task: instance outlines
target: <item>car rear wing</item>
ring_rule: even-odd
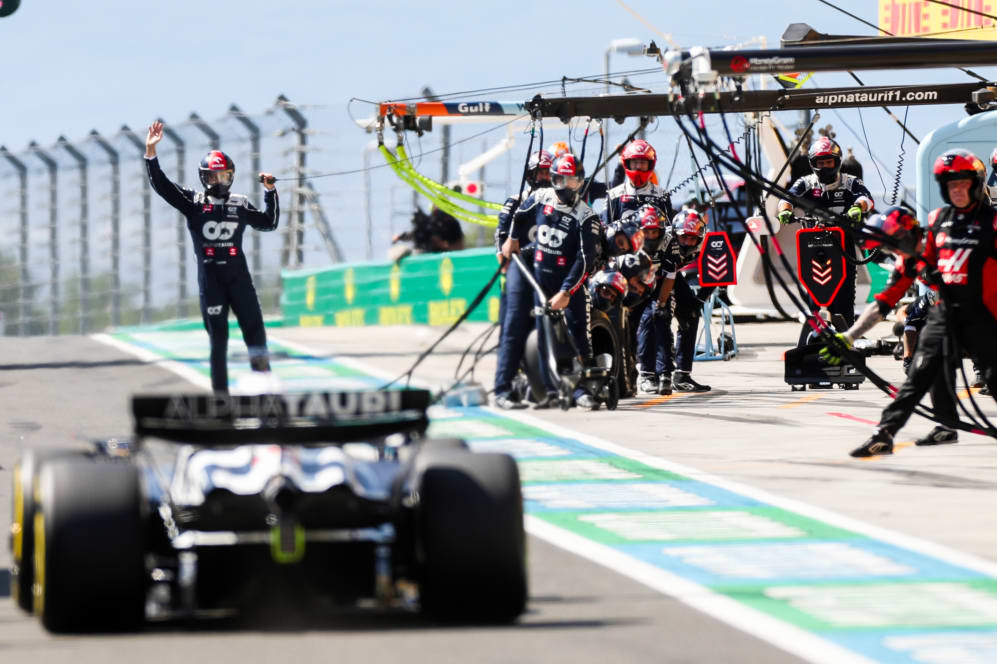
[[[246,444],[334,444],[352,442],[374,442],[396,433],[424,434],[429,423],[426,411],[432,399],[428,390],[393,390],[252,395],[220,395],[190,394],[159,396],[136,395],[131,399],[136,440],[152,437],[168,441],[209,446],[226,446]]]

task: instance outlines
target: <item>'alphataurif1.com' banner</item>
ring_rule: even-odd
[[[397,264],[391,262],[346,264],[320,269],[283,272],[282,311],[285,325],[317,326],[321,325],[346,326],[423,324],[446,325],[453,323],[467,308],[498,268],[493,248],[483,248],[439,254],[429,254],[407,257]],[[470,316],[469,321],[498,321],[500,290],[498,279],[484,300]]]

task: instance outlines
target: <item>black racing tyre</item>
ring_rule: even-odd
[[[611,355],[613,364],[612,373],[613,377],[620,377],[623,363],[623,345],[620,340],[616,327],[605,312],[598,310],[593,310],[591,315],[590,328],[593,358],[603,353]]]
[[[534,400],[538,402],[546,397],[547,392],[547,388],[543,379],[543,373],[540,365],[538,335],[535,329],[528,334],[524,347],[523,364],[530,388],[531,394]]]
[[[522,497],[517,466],[512,457],[504,454],[473,454],[450,450],[440,450],[418,455],[415,480],[419,500],[415,514],[415,543],[422,611],[432,618],[446,622],[503,623],[515,620],[525,609],[527,597],[526,542],[523,521]]]
[[[78,450],[62,449],[34,449],[24,451],[14,466],[13,476],[11,533],[9,543],[11,554],[11,592],[14,602],[27,613],[31,613],[33,609],[34,555],[34,518],[36,510],[35,489],[41,467],[48,461],[62,457],[82,454]]]
[[[606,408],[611,411],[617,408],[619,401],[619,392],[618,381],[621,379],[615,378],[611,378],[608,383],[607,388]]]
[[[45,628],[52,632],[125,631],[138,628],[144,619],[145,583],[143,503],[138,469],[130,463],[100,459],[61,458],[45,464],[38,478],[40,503],[35,515],[35,577],[34,610]]]

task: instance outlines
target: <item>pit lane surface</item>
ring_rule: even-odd
[[[654,459],[665,460],[878,525],[992,559],[993,449],[988,440],[967,435],[959,445],[928,449],[904,447],[892,458],[860,463],[844,456],[868,431],[885,399],[866,386],[857,392],[791,393],[781,381],[780,351],[796,334],[796,326],[771,324],[738,327],[743,356],[733,362],[697,364],[697,377],[716,386],[712,394],[626,402],[616,414],[545,411],[526,416],[609,441]],[[305,661],[327,661],[331,655],[377,661],[402,656],[419,661],[797,661],[786,653],[611,570],[530,537],[531,610],[517,626],[500,629],[442,629],[405,616],[347,618],[326,626],[270,631],[156,630],[136,636],[53,639],[17,612],[9,601],[0,603],[0,658],[28,657],[33,661],[178,661],[188,651],[225,660],[267,661],[292,656]],[[6,340],[1,356],[6,437],[0,451],[0,511],[9,515],[10,470],[18,445],[52,445],[78,433],[85,437],[128,431],[125,402],[130,391],[189,389],[182,380],[155,363],[136,362],[134,357],[85,338]],[[273,336],[319,355],[331,353],[389,372],[400,372],[437,334],[425,328],[303,329],[276,330]],[[416,377],[439,384],[451,375],[459,353],[477,332],[473,326],[460,331],[423,365]],[[490,359],[482,363],[478,375],[488,380],[493,366]],[[990,643],[981,631],[973,655]],[[896,375],[897,366],[885,359],[875,361]],[[929,425],[916,422],[909,431],[925,431]]]

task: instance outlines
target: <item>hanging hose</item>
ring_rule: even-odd
[[[459,220],[489,227],[497,226],[497,217],[468,211],[458,207],[449,201],[426,190],[419,181],[410,175],[400,164],[398,158],[383,144],[379,146],[379,150],[391,166],[397,175],[441,210],[453,216]]]
[[[890,201],[890,205],[896,205],[898,194],[901,184],[903,168],[905,156],[904,140],[906,137],[906,133],[902,133],[899,149],[896,172],[894,178],[893,188]],[[910,106],[906,106],[903,125],[906,125],[908,111]]]
[[[446,197],[490,209],[499,211],[503,208],[503,204],[482,200],[456,191],[423,175],[415,170],[403,144],[399,143],[396,149],[399,166],[420,182],[428,189]]]

